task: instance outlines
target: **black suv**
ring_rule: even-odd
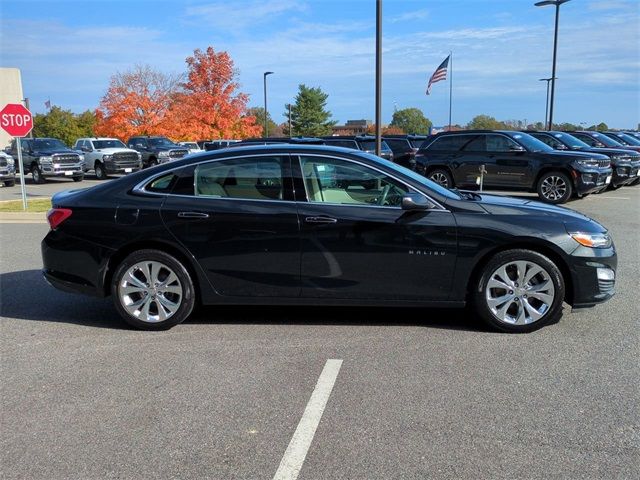
[[[594,153],[598,153],[606,155],[610,158],[613,172],[610,184],[612,188],[617,188],[635,182],[637,178],[638,167],[640,166],[640,154],[632,151],[619,148],[603,148],[593,147],[571,134],[560,131],[527,131],[527,133],[533,136],[556,150],[567,150]]]
[[[181,145],[176,144],[167,138],[160,136],[138,136],[130,138],[127,142],[128,147],[137,151],[141,154],[142,158],[143,167],[148,167],[178,159],[183,157],[189,154],[189,150]]]
[[[364,151],[368,153],[375,154],[376,146],[376,137],[372,135],[358,135],[356,136],[330,136],[322,137],[326,145],[348,148]],[[392,150],[386,142],[382,139],[381,146],[381,152],[380,157],[392,161],[394,160],[394,155]]]
[[[382,138],[392,150],[394,162],[405,167],[415,170],[415,156],[420,146],[427,137],[424,135],[386,135]]]
[[[444,187],[475,187],[479,182],[481,170],[484,166],[483,187],[536,191],[540,199],[548,203],[560,204],[569,200],[574,193],[579,197],[604,189],[607,180],[612,174],[609,158],[600,154],[573,152],[558,152],[528,134],[514,131],[469,130],[452,132],[442,132],[426,140],[416,156],[416,170]]]

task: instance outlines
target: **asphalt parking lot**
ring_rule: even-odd
[[[27,191],[27,198],[45,197],[49,197],[58,192],[64,190],[90,187],[104,182],[96,179],[92,171],[91,173],[87,174],[82,182],[76,183],[69,179],[61,178],[50,178],[43,184],[35,184],[32,179],[31,175],[27,175],[25,184]],[[16,186],[10,187],[0,186],[0,201],[11,200],[21,200],[21,190],[19,178],[16,178]],[[114,175],[109,177],[115,179],[121,175]]]
[[[39,243],[48,225],[0,223],[0,306],[2,318],[1,441],[3,479],[136,478],[250,479],[274,478],[287,452],[290,460],[300,459],[290,444],[311,439],[298,479],[457,478],[636,479],[640,468],[639,310],[638,301],[639,276],[640,187],[628,187],[569,203],[569,207],[583,212],[608,226],[618,247],[617,294],[610,302],[592,309],[571,312],[567,307],[560,322],[525,336],[491,333],[464,311],[364,308],[205,308],[190,321],[165,332],[133,331],[119,318],[110,301],[57,292],[41,279]],[[330,385],[318,381],[326,365],[334,365]],[[309,409],[319,423],[313,435],[313,421],[299,429]],[[324,392],[324,398],[310,403],[315,388]],[[85,181],[65,188],[90,185]]]

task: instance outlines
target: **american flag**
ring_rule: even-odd
[[[430,78],[428,84],[426,91],[426,95],[430,95],[432,84],[436,83],[440,81],[446,80],[447,76],[447,70],[450,57],[449,55],[440,65],[435,71]]]

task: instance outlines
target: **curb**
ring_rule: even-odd
[[[42,212],[35,213],[31,212],[0,212],[0,223],[15,223],[38,224],[47,224],[46,213]]]

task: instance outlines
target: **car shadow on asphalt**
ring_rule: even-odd
[[[420,326],[432,328],[481,332],[488,332],[481,321],[463,309],[433,309],[409,307],[396,308],[391,307],[265,306],[207,306],[198,308],[185,324],[255,324],[308,325],[362,325],[399,327],[406,326]],[[118,315],[110,298],[102,299],[62,292],[48,285],[39,270],[28,270],[0,274],[0,314],[3,318],[64,323],[110,329],[132,329]]]

